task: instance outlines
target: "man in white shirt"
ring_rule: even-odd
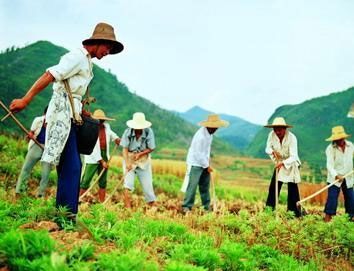
[[[21,193],[27,189],[27,181],[29,177],[30,173],[35,165],[41,158],[43,153],[43,149],[35,143],[32,139],[37,139],[38,142],[44,146],[45,140],[46,124],[45,117],[47,110],[47,106],[44,110],[43,115],[35,118],[33,121],[28,137],[30,140],[28,146],[28,151],[26,155],[24,163],[17,181],[16,188],[16,197],[18,198]],[[39,188],[37,194],[38,197],[43,197],[45,194],[45,190],[47,186],[48,181],[51,168],[49,164],[45,163],[42,163],[41,168],[41,179]]]
[[[221,120],[219,116],[215,114],[212,114],[208,116],[207,120],[200,122],[199,125],[202,126],[195,134],[192,140],[187,156],[187,171],[185,181],[181,190],[186,192],[182,206],[183,212],[187,212],[191,210],[194,204],[197,187],[199,186],[199,188],[202,204],[205,210],[210,210],[210,194],[209,190],[210,184],[210,172],[212,172],[210,165],[210,154],[213,135],[219,127],[226,127],[230,124],[227,121]]]
[[[65,84],[65,80],[71,89],[73,100],[73,105],[75,113],[81,114],[81,100],[93,76],[92,68],[93,70],[92,58],[101,59],[106,56],[120,53],[124,48],[123,44],[117,41],[113,27],[106,23],[98,23],[95,28],[91,37],[82,41],[82,47],[71,51],[62,56],[59,63],[49,68],[32,86],[29,90],[22,98],[13,100],[10,105],[10,110],[14,112],[18,112],[25,109],[35,96],[46,88],[49,84],[53,83],[53,93],[48,107],[48,111],[46,116],[47,120],[46,142],[41,161],[47,163],[56,165],[58,176],[56,202],[56,207],[66,207],[69,213],[68,218],[73,221],[76,221],[76,215],[78,211],[79,187],[81,171],[81,164],[77,141],[76,125],[73,120],[73,112]]]
[[[265,126],[265,127],[273,129],[268,136],[265,152],[270,156],[275,165],[275,167],[269,189],[266,205],[274,209],[276,204],[275,195],[275,182],[278,181],[278,196],[279,194],[283,183],[288,183],[288,199],[287,203],[288,211],[294,212],[296,217],[300,217],[301,213],[295,204],[300,200],[299,190],[297,184],[301,181],[299,168],[301,164],[299,157],[298,158],[297,140],[296,136],[286,129],[293,127],[285,122],[284,118],[280,117],[276,117],[273,121],[273,123]]]
[[[343,126],[336,126],[332,128],[332,136],[325,140],[331,142],[326,149],[327,167],[328,174],[327,175],[327,183],[333,183],[335,180],[342,179],[342,180],[330,187],[329,186],[327,200],[324,211],[325,213],[325,221],[329,222],[336,213],[338,201],[338,198],[341,188],[344,196],[345,206],[345,211],[350,217],[350,219],[354,220],[354,203],[353,180],[353,173],[345,178],[342,177],[353,170],[353,160],[354,150],[353,143],[345,139],[351,135],[346,134]]]
[[[109,144],[112,140],[118,147],[120,143],[120,139],[115,132],[112,131],[109,124],[105,121],[110,120],[115,120],[107,117],[102,109],[98,109],[94,111],[94,112],[92,117],[100,121],[99,130],[99,136],[93,151],[90,155],[84,155],[84,160],[86,164],[85,171],[80,184],[80,195],[82,195],[89,187],[92,179],[95,173],[100,174],[103,169],[106,169],[99,180],[99,189],[98,194],[99,202],[104,202],[106,193],[108,164],[107,163],[110,157],[109,150]]]

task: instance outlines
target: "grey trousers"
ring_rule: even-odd
[[[125,177],[124,182],[124,188],[125,188],[131,191],[134,191],[134,186],[135,176],[137,176],[140,183],[141,184],[145,199],[146,202],[152,202],[156,201],[156,197],[154,191],[153,186],[152,169],[151,164],[147,164],[146,169],[142,169],[139,167],[135,168],[135,169],[128,172]],[[125,162],[123,166],[125,172]]]
[[[40,161],[43,151],[37,144],[33,144],[28,151],[26,155],[24,163],[17,181],[16,188],[16,193],[21,193],[27,191],[27,182],[31,172],[36,163]],[[37,193],[38,196],[44,196],[46,187],[47,187],[49,176],[51,169],[50,164],[42,161],[41,166],[41,179],[39,189]]]
[[[195,166],[192,166],[191,169],[189,177],[189,181],[182,206],[184,208],[192,209],[193,205],[194,205],[197,187],[199,186],[199,190],[201,198],[202,204],[203,205],[205,210],[209,210],[210,208],[210,194],[209,190],[210,184],[210,173],[208,172],[208,168],[204,168]]]

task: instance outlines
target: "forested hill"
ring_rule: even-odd
[[[94,78],[91,83],[90,90],[90,94],[97,99],[97,103],[92,105],[91,111],[97,108],[102,108],[109,116],[113,117],[117,120],[110,123],[112,127],[120,136],[126,127],[126,121],[131,119],[133,113],[139,111],[144,112],[147,119],[152,121],[158,148],[187,148],[197,127],[190,124],[175,114],[161,108],[147,100],[130,92],[127,86],[119,81],[116,76],[94,65]],[[12,48],[8,49],[0,54],[0,81],[1,99],[7,106],[12,99],[22,97],[38,77],[49,67],[58,63],[60,56],[68,51],[63,48],[46,41],[39,41],[35,43],[20,49]],[[44,108],[48,103],[52,93],[51,86],[47,87],[49,88],[40,93],[23,112],[17,114],[18,118],[29,128],[34,117],[42,114]],[[0,124],[0,131],[21,134],[19,129],[9,118]],[[233,151],[233,148],[220,140],[216,139],[213,146],[215,151]],[[0,110],[4,114],[4,110]]]
[[[296,105],[286,105],[278,108],[269,119],[269,123],[277,116],[281,116],[285,118],[288,123],[294,126],[291,130],[297,136],[298,140],[299,154],[301,159],[305,160],[311,164],[325,167],[325,148],[329,143],[324,140],[331,135],[331,127],[338,125],[343,125],[349,134],[354,134],[354,119],[347,117],[348,111],[354,99],[354,87],[344,91],[331,94],[330,95],[312,99]],[[260,157],[265,157],[264,151],[267,137],[270,129],[266,128],[262,128],[258,133],[253,141],[248,148],[247,153],[253,156]]]

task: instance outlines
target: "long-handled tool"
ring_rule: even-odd
[[[275,168],[275,205],[274,207],[276,211],[278,204],[279,200],[278,189],[278,179],[279,169],[277,168]]]
[[[124,182],[124,180],[128,173],[132,170],[134,170],[134,168],[132,168],[132,169],[124,173],[120,180],[118,181],[117,185],[116,185],[111,193],[102,204],[104,205],[109,202],[109,201],[111,198],[115,193],[118,189],[120,185]]]
[[[110,195],[109,195],[103,203],[104,206],[107,202],[108,202],[118,189],[121,184],[122,183],[123,183],[125,178],[129,172],[134,170],[138,167],[144,167],[144,164],[150,159],[148,155],[144,155],[137,160],[133,160],[132,167],[131,169],[125,172],[121,179],[120,179]],[[128,160],[130,155],[134,156],[134,153],[128,153]],[[131,158],[132,160],[132,157]]]
[[[102,168],[101,172],[99,174],[92,184],[79,198],[79,200],[82,200],[87,193],[91,190],[100,179],[103,174],[107,169],[106,168]],[[107,163],[107,165],[108,167],[110,163],[113,156],[113,154],[117,148],[117,147],[116,143],[113,150],[112,149],[111,155]]]
[[[349,176],[353,174],[354,172],[354,170],[351,171],[343,176],[342,178],[338,179],[337,179],[333,182],[322,188],[316,192],[309,196],[301,200],[296,203],[297,207],[300,208],[302,203],[318,195],[329,188],[337,183],[341,182],[344,179]]]
[[[10,116],[15,122],[22,130],[23,131],[28,135],[31,133],[21,124],[21,123],[7,107],[0,99],[0,103],[1,107],[8,113],[1,119],[1,122],[5,120],[6,118]],[[35,138],[30,138],[42,149],[44,149],[43,145],[36,140]]]

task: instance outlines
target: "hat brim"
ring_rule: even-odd
[[[198,123],[201,126],[205,127],[214,128],[227,127],[229,126],[229,122],[228,121],[220,120],[218,121],[213,122],[209,121],[202,121]]]
[[[264,127],[269,128],[282,127],[287,128],[291,128],[294,126],[290,125],[275,125],[269,124],[271,125],[265,125]]]
[[[337,140],[349,138],[351,135],[347,134],[342,135],[344,136],[332,136],[326,139],[325,141],[335,141]]]
[[[113,121],[116,119],[105,117],[98,117],[92,116],[92,118],[99,120],[104,120]]]
[[[93,45],[98,44],[109,43],[113,45],[112,49],[110,50],[110,54],[117,54],[124,50],[124,45],[118,41],[114,40],[104,39],[95,39],[89,38],[91,39],[87,39],[82,42],[83,45]]]
[[[152,124],[151,122],[147,121],[146,121],[142,123],[138,123],[133,120],[128,120],[126,123],[129,128],[136,129],[142,129],[149,128]]]

